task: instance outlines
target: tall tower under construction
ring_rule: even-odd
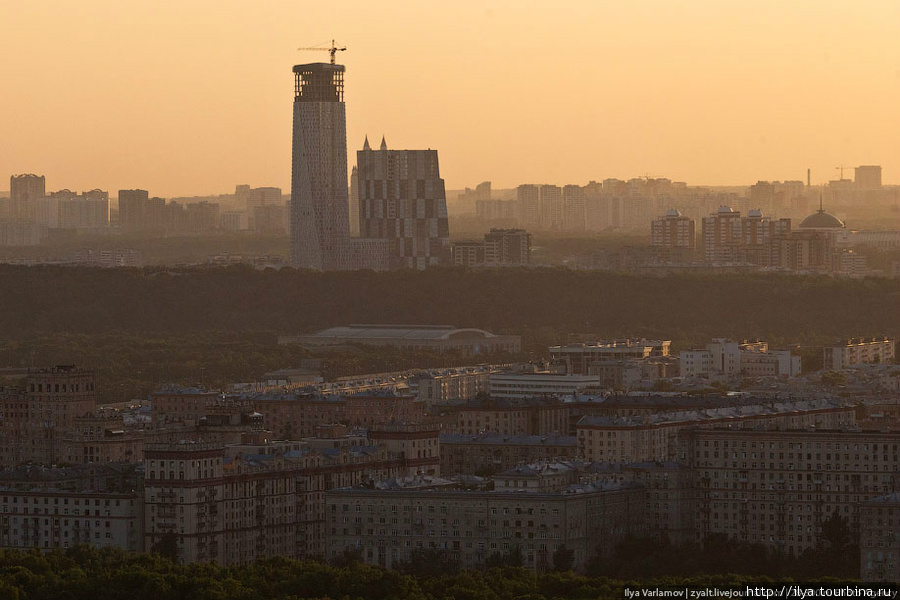
[[[291,212],[290,216],[291,258],[293,267],[320,270],[343,270],[352,268],[350,252],[346,128],[346,117],[343,91],[344,65],[324,63],[313,63],[294,66],[295,88],[293,113]]]

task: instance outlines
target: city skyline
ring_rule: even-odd
[[[347,124],[349,149],[359,149],[365,136],[387,135],[394,147],[440,148],[448,190],[492,180],[496,188],[510,188],[524,182],[577,183],[608,177],[664,176],[698,185],[749,185],[760,179],[800,180],[811,167],[814,185],[839,178],[838,166],[883,165],[885,185],[900,183],[900,117],[894,108],[900,98],[900,68],[892,45],[900,32],[897,3],[873,1],[824,7],[811,3],[742,3],[726,7],[708,2],[630,6],[578,2],[552,13],[533,3],[462,3],[451,11],[403,2],[375,7],[360,3],[304,7],[270,3],[264,11],[227,3],[216,10],[162,3],[151,9],[98,2],[48,7],[17,5],[0,8],[7,29],[0,47],[16,59],[0,67],[0,76],[18,93],[3,95],[0,110],[11,116],[0,161],[9,173],[44,173],[53,189],[146,189],[159,196],[220,194],[236,181],[289,188],[290,142],[285,71],[291,65],[327,60],[327,53],[296,51],[332,37],[349,49],[339,57],[352,76],[348,85]]]

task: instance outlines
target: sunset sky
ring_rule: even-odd
[[[46,175],[48,190],[144,188],[161,197],[231,193],[237,183],[290,187],[292,64],[328,61],[328,53],[296,51],[334,38],[349,49],[337,55],[346,68],[348,154],[352,165],[366,133],[375,144],[385,135],[390,148],[438,148],[442,175],[451,190],[490,179],[496,189],[527,183],[584,184],[593,179],[659,176],[694,184],[747,185],[762,179],[804,179],[810,166],[814,184],[838,177],[837,167],[882,164],[885,183],[900,184],[900,0],[577,1],[292,1],[276,2],[158,0],[139,2],[81,0],[0,3],[0,109],[3,139],[0,148],[0,189],[7,190],[9,174],[31,172]]]

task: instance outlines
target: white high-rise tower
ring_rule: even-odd
[[[346,130],[346,116],[343,98],[344,65],[321,63],[294,65],[295,89],[293,116],[293,143],[290,229],[291,233],[291,260],[294,267],[321,270],[343,270],[352,268],[350,251]]]

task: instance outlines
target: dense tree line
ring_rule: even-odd
[[[519,568],[506,566],[477,571],[415,575],[386,570],[353,562],[340,566],[273,558],[238,567],[220,567],[213,564],[180,565],[155,554],[130,554],[114,549],[97,550],[83,545],[65,551],[39,552],[0,551],[0,597],[13,600],[74,600],[103,598],[113,600],[153,600],[189,598],[193,600],[347,599],[388,600],[483,600],[581,598],[622,599],[624,587],[661,586],[682,589],[687,586],[738,586],[772,581],[766,578],[731,575],[712,575],[688,578],[654,577],[625,581],[613,578],[580,576],[569,571],[538,574]]]
[[[734,573],[743,576],[770,576],[778,579],[795,578],[802,580],[816,579],[828,576],[858,579],[860,550],[845,519],[834,513],[823,522],[823,532],[816,547],[809,549],[797,556],[775,551],[761,544],[739,541],[722,534],[709,535],[703,543],[673,544],[666,538],[629,537],[619,543],[608,557],[595,559],[588,565],[587,574],[597,577],[604,576],[643,579],[656,576],[694,577],[720,573]]]
[[[113,269],[0,266],[0,333],[0,366],[41,366],[70,363],[98,369],[103,402],[141,397],[163,382],[220,386],[230,382],[254,380],[269,370],[298,366],[303,359],[318,358],[326,378],[377,372],[546,357],[548,346],[574,339],[572,334],[590,333],[603,337],[631,335],[672,339],[676,349],[704,343],[714,336],[759,337],[775,344],[799,343],[806,369],[821,367],[821,345],[840,337],[899,333],[895,307],[900,296],[900,281],[882,279],[854,280],[776,275],[708,276],[660,278],[555,269],[509,269],[478,271],[440,268],[425,272],[312,273],[290,269],[259,271],[244,267],[180,269]],[[360,347],[344,352],[311,351],[276,344],[278,333],[309,332],[349,323],[453,324],[522,335],[526,352],[517,356],[468,357]]]
[[[460,353],[443,354],[361,346],[346,348],[339,352],[321,351],[313,352],[296,345],[278,345],[275,332],[225,332],[167,333],[153,332],[143,335],[131,332],[98,334],[62,333],[21,340],[0,340],[0,366],[40,367],[49,365],[74,364],[94,370],[98,381],[98,393],[103,404],[141,398],[169,383],[224,389],[231,383],[256,381],[265,373],[302,364],[313,365],[327,381],[346,376],[472,364],[473,358]],[[527,359],[525,355],[499,355],[480,356],[477,361],[508,362]]]
[[[307,332],[347,323],[419,323],[482,327],[495,332],[515,332],[539,338],[548,334],[591,332],[604,336],[643,335],[700,343],[715,335],[813,343],[840,337],[897,332],[896,308],[900,293],[900,281],[885,279],[852,280],[810,276],[762,275],[653,277],[556,269],[506,269],[492,270],[434,269],[427,271],[313,273],[290,269],[258,271],[241,267],[174,270],[146,269],[141,270],[2,266],[0,272],[4,284],[0,296],[0,330],[13,339],[55,333],[245,331]]]

